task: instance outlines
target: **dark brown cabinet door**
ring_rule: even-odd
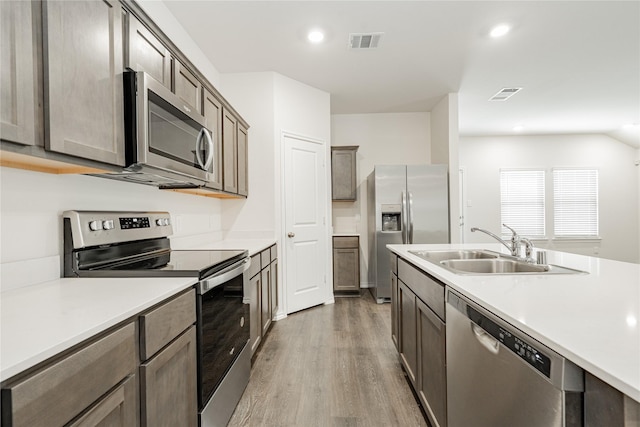
[[[399,302],[398,289],[398,280],[397,276],[393,273],[391,273],[391,328],[392,340],[396,348],[399,349],[399,342],[398,325],[399,327],[398,315],[399,311],[398,306]]]
[[[237,124],[237,172],[238,194],[245,196],[248,196],[248,131],[239,121]]]
[[[41,96],[40,91],[41,87],[37,80],[40,61],[38,54],[39,24],[36,20],[40,10],[38,2],[24,1],[0,1],[0,64],[2,88],[0,92],[0,134],[3,140],[19,143],[25,145],[42,145],[42,122],[41,111],[38,107]]]
[[[223,182],[222,153],[222,104],[214,95],[207,90],[204,90],[203,105],[203,114],[207,121],[207,128],[211,131],[214,149],[213,160],[213,169],[207,187],[220,190],[222,189]]]
[[[237,148],[237,133],[236,129],[237,123],[237,119],[228,111],[223,108],[223,136],[222,140],[223,148],[223,190],[229,192],[234,193],[238,193],[237,166],[238,153]]]
[[[346,147],[332,147],[331,157],[332,165],[332,200],[337,201],[355,201],[357,198],[357,175],[356,170],[357,150],[358,146],[350,146]]]
[[[446,427],[446,366],[445,362],[446,346],[446,330],[445,323],[418,298],[417,303],[417,310],[418,332],[417,330],[419,370],[418,394],[430,417],[434,417],[439,426]]]
[[[271,311],[272,317],[277,313],[278,307],[278,262],[276,258],[275,260],[271,262],[270,268],[271,276],[270,282],[271,290]]]
[[[173,76],[174,80],[173,88],[173,92],[192,108],[199,113],[202,114],[201,98],[202,96],[202,85],[193,73],[192,73],[183,65],[178,60],[173,61],[174,67],[174,71]]]
[[[399,327],[400,341],[400,357],[411,382],[416,389],[417,383],[417,325],[416,296],[400,279],[398,283],[399,307],[400,311],[399,315],[400,323]]]
[[[128,54],[126,66],[136,71],[141,71],[148,74],[169,89],[171,89],[171,64],[172,58],[168,49],[161,43],[157,37],[153,34],[139,21],[133,15],[128,15],[128,29],[127,52]]]
[[[45,97],[48,131],[45,141],[46,148],[53,151],[121,166],[125,164],[124,141],[123,87],[123,10],[119,2],[114,0],[80,2],[52,1],[43,2]]]
[[[271,308],[271,275],[270,264],[261,271],[261,308],[261,331],[263,339],[266,335],[271,324],[272,319]]]
[[[252,277],[249,281],[247,292],[248,292],[250,307],[250,332],[251,354],[254,355],[261,342],[262,331],[261,320],[262,313],[261,306],[261,274],[259,273]]]
[[[141,426],[176,426],[195,427],[198,423],[197,417],[196,352],[196,329],[194,325],[154,357],[140,366],[141,389]]]

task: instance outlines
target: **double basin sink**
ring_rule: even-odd
[[[444,268],[457,274],[472,275],[485,275],[538,274],[580,274],[586,272],[565,267],[549,264],[537,264],[524,261],[515,257],[487,250],[434,250],[430,251],[409,251],[410,253]]]

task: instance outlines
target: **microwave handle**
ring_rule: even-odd
[[[200,147],[202,140],[203,134],[207,133],[206,132],[205,128],[202,128],[199,133],[196,139],[195,146],[195,150],[196,158],[198,163],[201,168],[205,169],[202,158],[201,159],[200,152]]]
[[[214,151],[214,144],[212,138],[212,137],[208,131],[204,128],[203,127],[203,132],[207,140],[208,150],[208,154],[206,162],[204,165],[204,168],[207,172],[213,161]]]

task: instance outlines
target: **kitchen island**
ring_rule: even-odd
[[[456,291],[523,332],[534,338],[635,401],[640,403],[640,265],[547,250],[547,263],[583,271],[587,274],[558,274],[461,275],[414,255],[409,251],[465,249],[485,249],[505,253],[500,244],[452,244],[448,245],[387,245],[388,249],[412,265],[445,284],[450,289]]]

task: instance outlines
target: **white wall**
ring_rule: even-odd
[[[55,175],[1,167],[0,172],[0,213],[0,262],[2,269],[2,289],[54,279],[60,277],[60,263],[51,257],[62,257],[62,211],[70,210],[158,210],[171,212],[175,238],[184,238],[205,233],[213,239],[220,238],[221,221],[219,200],[163,190],[152,187],[81,175]],[[23,263],[27,260],[43,260],[37,263]]]
[[[469,228],[475,226],[499,232],[500,228],[499,168],[543,168],[547,170],[546,194],[548,207],[551,207],[552,188],[550,176],[552,167],[596,167],[599,171],[599,213],[601,241],[566,241],[536,242],[536,246],[631,262],[640,262],[639,235],[640,231],[639,176],[634,161],[636,150],[607,136],[601,135],[556,135],[552,136],[524,136],[460,137],[460,165],[465,168],[467,193],[465,198],[466,222],[464,238],[466,242],[487,242],[491,239],[479,233],[470,233]],[[547,209],[547,234],[552,232],[553,224],[549,213],[552,209]]]
[[[462,240],[459,225],[460,218],[459,187],[459,148],[458,97],[458,93],[449,93],[431,110],[431,155],[432,163],[437,164],[447,164],[449,172],[449,203],[450,225],[450,241],[453,243],[458,243]]]
[[[332,202],[332,220],[334,233],[359,233],[360,237],[361,286],[367,287],[368,269],[367,200],[367,178],[376,164],[431,164],[430,149],[430,114],[426,112],[418,113],[369,114],[331,115],[331,140],[333,146],[358,145],[357,160],[357,173],[358,179],[357,198],[356,202]]]
[[[279,74],[271,72],[255,73],[221,74],[221,81],[225,96],[237,110],[250,124],[249,135],[249,199],[240,201],[230,200],[223,202],[223,228],[227,238],[255,237],[275,238],[280,244],[282,240],[282,187],[281,152],[282,132],[285,131],[323,141],[329,154],[330,150],[330,98],[329,94]],[[282,245],[279,245],[280,273],[280,286],[286,286],[286,275],[282,274],[282,269],[286,262],[282,250]],[[280,300],[278,317],[285,316],[285,306]],[[327,301],[332,300],[332,291],[328,288]],[[326,212],[329,217],[329,198],[327,198]],[[326,251],[328,264],[330,259],[330,251]],[[327,168],[327,186],[330,181]],[[331,242],[327,231],[327,243]],[[281,298],[285,292],[279,292]],[[331,265],[327,264],[330,273]]]
[[[275,196],[276,180],[274,165],[275,157],[274,128],[275,104],[274,84],[275,72],[259,73],[221,74],[221,83],[228,100],[249,124],[248,151],[248,182],[249,198],[240,200],[225,200],[223,204],[223,229],[227,238],[275,238],[276,202]]]

